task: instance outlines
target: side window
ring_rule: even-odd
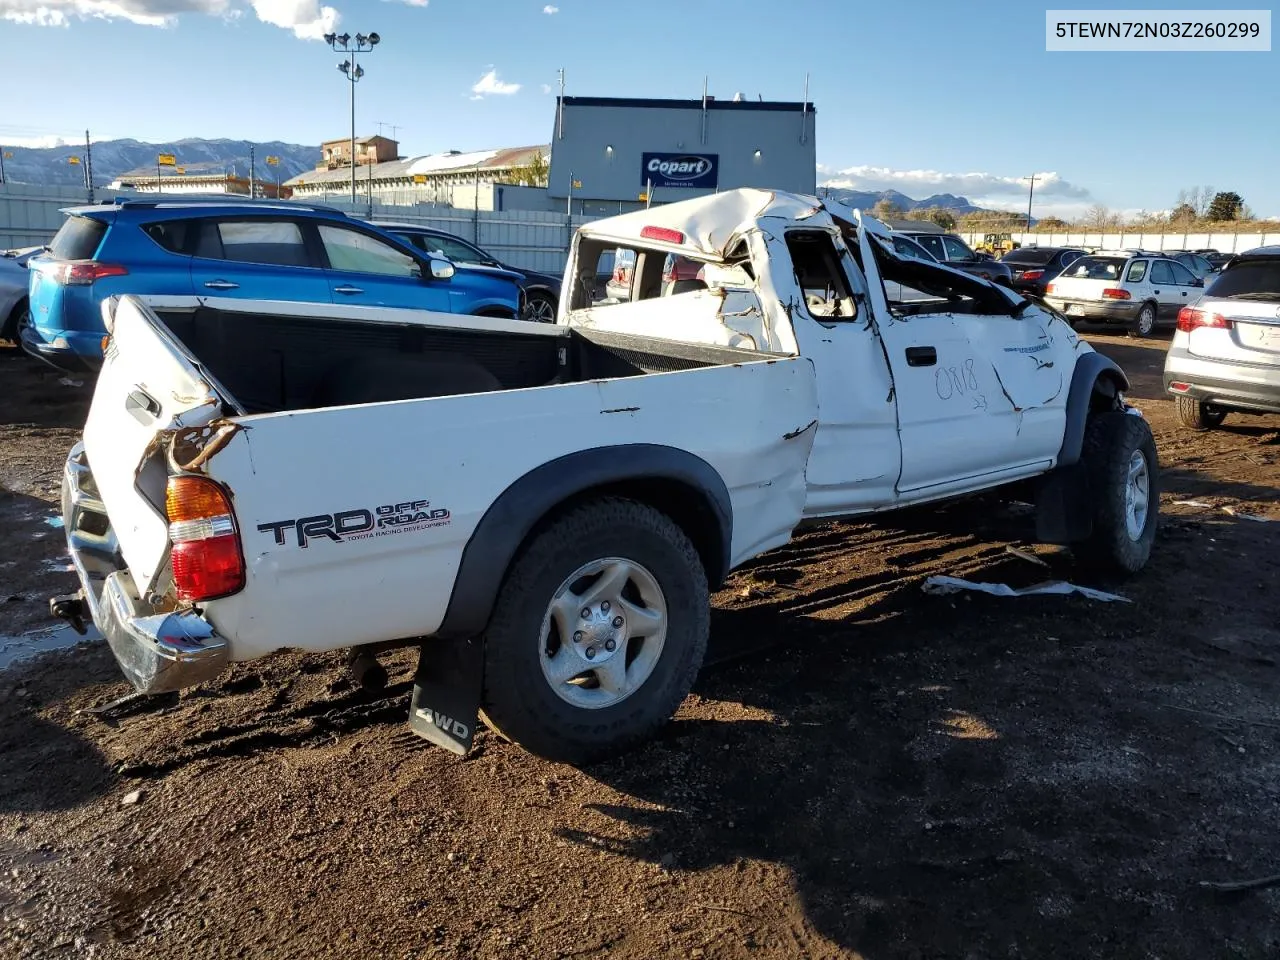
[[[1061,264],[1063,268],[1067,267],[1082,255],[1079,251],[1067,251],[1062,254]]]
[[[1143,281],[1146,275],[1148,262],[1144,260],[1136,260],[1131,262],[1127,270],[1126,279],[1127,282],[1137,283]]]
[[[1183,265],[1175,262],[1169,265],[1172,271],[1173,277],[1173,283],[1180,285],[1189,286],[1194,284],[1196,278],[1194,274]]]
[[[942,238],[938,236],[921,236],[917,238],[919,243],[931,254],[938,260],[942,261],[947,258],[942,245]]]
[[[851,295],[846,277],[830,235],[821,231],[788,231],[786,235],[786,244],[791,258],[796,280],[802,291],[806,307],[810,315],[816,318],[848,319],[857,316],[857,307]]]
[[[949,236],[944,236],[940,238],[945,252],[945,259],[949,261],[964,261],[973,259],[973,253],[961,241]]]
[[[414,258],[379,239],[352,229],[321,224],[318,229],[331,269],[406,278],[421,276],[420,266]]]
[[[162,248],[171,253],[185,255],[188,249],[188,238],[193,232],[191,228],[195,225],[195,221],[185,220],[169,220],[144,225],[142,229],[152,240]]]
[[[209,222],[203,228],[197,245],[196,256],[259,264],[300,267],[313,266],[308,255],[300,227],[291,221],[256,220]]]
[[[481,263],[488,258],[475,248],[453,238],[436,235],[418,235],[421,247],[429,252],[440,254],[452,261],[463,263]]]
[[[1170,261],[1162,260],[1157,260],[1152,263],[1151,272],[1151,282],[1154,284],[1168,284],[1170,285],[1175,283],[1173,270]]]

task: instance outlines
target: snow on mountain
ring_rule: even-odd
[[[241,140],[189,138],[165,143],[145,143],[129,138],[92,143],[92,164],[94,185],[106,185],[117,176],[138,169],[154,170],[157,154],[174,154],[180,166],[203,164],[207,169],[222,167],[241,176],[249,175],[250,142]],[[5,154],[4,171],[6,180],[18,183],[77,186],[84,183],[83,166],[68,162],[74,156],[84,163],[85,149],[82,143],[37,148],[0,145]],[[256,176],[273,180],[278,172],[282,181],[314,168],[320,157],[320,147],[271,141],[252,144],[255,154]],[[267,156],[280,157],[279,167],[271,168],[264,162]]]

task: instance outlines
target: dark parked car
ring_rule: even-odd
[[[906,236],[918,243],[941,263],[1007,286],[1012,286],[1012,272],[1009,266],[999,261],[980,258],[959,236],[952,234],[904,230],[895,232]]]
[[[1043,297],[1047,285],[1064,269],[1077,259],[1084,255],[1084,251],[1078,248],[1066,247],[1041,247],[1031,246],[1011,251],[1002,258],[1001,262],[1007,264],[1012,272],[1012,286],[1018,291]]]
[[[469,267],[488,267],[519,273],[524,277],[523,287],[526,297],[526,311],[524,319],[549,323],[555,321],[563,278],[506,264],[472,243],[449,233],[409,223],[385,221],[372,221],[374,225],[404,240],[424,252],[440,254],[451,261]]]
[[[1215,266],[1213,262],[1205,256],[1197,252],[1180,251],[1167,254],[1170,258],[1180,263],[1193,273],[1192,274],[1208,283],[1216,277],[1221,268],[1220,266]]]

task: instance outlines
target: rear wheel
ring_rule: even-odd
[[[28,312],[28,302],[24,299],[16,304],[0,329],[0,339],[17,342],[21,328],[26,320]]]
[[[1151,430],[1144,418],[1119,411],[1110,411],[1092,416],[1086,431],[1082,459],[1088,479],[1092,506],[1092,530],[1089,538],[1077,547],[1079,555],[1089,565],[1124,574],[1136,573],[1144,567],[1149,558],[1156,532],[1159,499],[1158,458]]]
[[[1143,304],[1137,316],[1133,322],[1132,331],[1134,335],[1145,338],[1151,336],[1155,329],[1157,314],[1154,304],[1148,302]]]
[[[1215,406],[1193,398],[1179,395],[1175,400],[1178,419],[1184,426],[1197,430],[1207,430],[1217,428],[1224,422],[1227,411]]]
[[[709,596],[705,572],[696,549],[680,527],[655,508],[625,499],[600,499],[575,508],[546,527],[522,552],[503,583],[485,639],[484,720],[499,733],[537,755],[576,764],[614,755],[651,736],[668,721],[691,688],[705,653],[709,630]]]

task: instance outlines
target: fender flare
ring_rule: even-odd
[[[701,550],[710,586],[713,590],[729,572],[732,534],[732,508],[728,490],[718,472],[698,456],[680,449],[654,444],[628,444],[577,451],[540,465],[516,480],[490,505],[465,546],[444,619],[434,635],[447,638],[477,637],[486,627],[506,573],[516,554],[534,527],[559,505],[593,490],[652,481],[669,481],[683,486],[699,499],[696,505],[709,520],[717,541],[710,550]]]
[[[1122,369],[1111,359],[1096,352],[1089,352],[1078,356],[1068,394],[1064,435],[1056,466],[1060,468],[1075,465],[1080,459],[1095,386],[1101,381],[1108,385],[1106,389],[1109,395],[1128,390],[1130,384]]]

